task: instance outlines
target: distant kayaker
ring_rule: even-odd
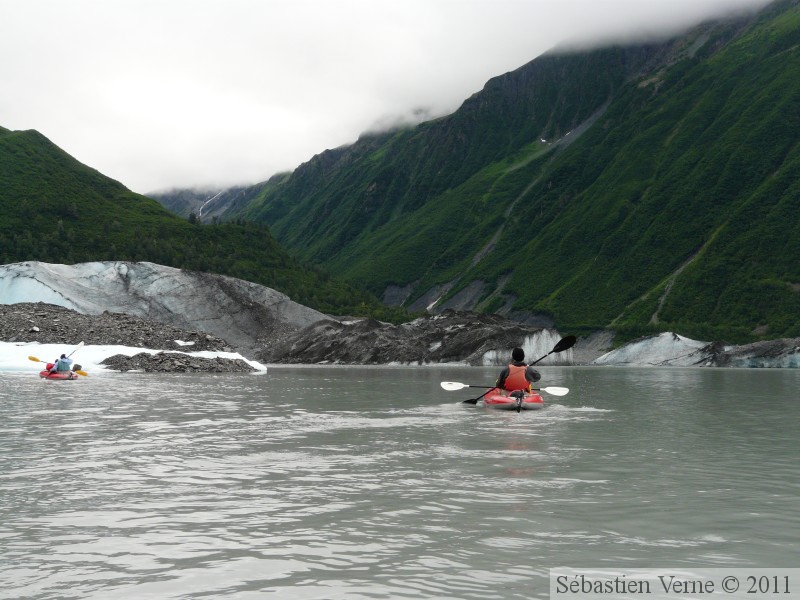
[[[529,391],[531,387],[531,384],[541,380],[541,374],[531,366],[529,366],[524,362],[525,354],[522,348],[517,347],[512,350],[512,361],[500,374],[496,382],[496,387],[509,392],[521,390]]]
[[[69,372],[72,368],[73,360],[64,354],[62,354],[54,363],[52,368],[50,370],[51,373],[60,372]]]

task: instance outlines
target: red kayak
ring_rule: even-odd
[[[54,365],[51,363],[47,363],[47,369],[40,371],[39,375],[41,378],[57,380],[69,380],[78,379],[79,375],[72,371],[50,372],[50,370]]]
[[[544,405],[544,401],[541,395],[535,392],[520,394],[514,392],[515,396],[509,395],[504,395],[497,387],[488,393],[483,399],[484,405],[490,408],[504,410],[536,410],[541,409]]]

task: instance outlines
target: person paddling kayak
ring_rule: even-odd
[[[541,380],[541,374],[531,366],[528,365],[524,362],[525,354],[522,348],[517,347],[512,350],[512,361],[500,374],[495,383],[496,387],[507,392],[512,392],[521,390],[530,392],[531,384]]]
[[[50,368],[50,373],[61,372],[68,372],[72,370],[73,360],[64,354],[62,354],[54,363],[51,369]]]

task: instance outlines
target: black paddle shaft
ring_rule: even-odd
[[[568,349],[574,346],[577,340],[575,336],[571,335],[564,338],[562,338],[550,352],[530,364],[533,365],[539,362],[548,356],[553,353],[558,353]]]

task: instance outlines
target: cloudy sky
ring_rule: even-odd
[[[0,126],[10,129],[37,129],[74,157],[142,194],[169,188],[253,183],[293,168],[323,150],[354,142],[360,133],[418,115],[439,115],[451,112],[490,78],[516,68],[564,41],[588,42],[684,26],[726,10],[758,8],[767,0],[0,0]]]

